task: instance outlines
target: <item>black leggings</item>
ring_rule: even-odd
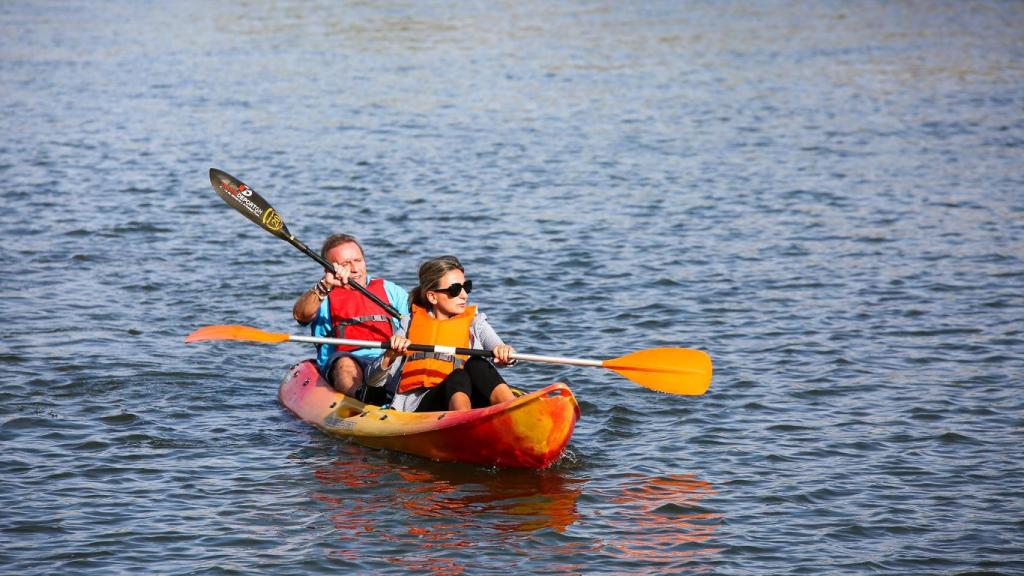
[[[468,395],[474,408],[490,406],[490,395],[497,386],[505,382],[497,370],[490,362],[483,358],[474,356],[467,360],[463,367],[452,372],[437,386],[429,390],[423,397],[415,412],[422,412],[445,411],[449,410],[450,400],[455,393],[462,392]]]

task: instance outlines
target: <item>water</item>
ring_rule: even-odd
[[[0,443],[0,565],[5,573],[314,574],[341,570],[407,573],[539,573],[889,574],[1024,573],[1024,403],[1020,398],[1024,369],[1024,6],[1016,2],[595,3],[70,2],[10,2],[0,5],[0,184],[5,214],[0,255]],[[714,356],[712,389],[702,397],[662,396],[601,369],[523,364],[507,374],[523,388],[567,380],[581,401],[582,418],[564,459],[541,474],[444,465],[331,440],[296,420],[275,403],[276,383],[307,348],[236,343],[183,345],[183,336],[201,325],[235,323],[294,332],[290,303],[319,276],[314,263],[228,209],[208,186],[211,165],[251,184],[281,212],[293,233],[314,247],[331,231],[353,232],[363,239],[372,272],[411,287],[419,261],[442,253],[458,253],[478,287],[473,296],[507,340],[523,352],[603,359],[654,346],[699,347]]]

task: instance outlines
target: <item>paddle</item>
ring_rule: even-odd
[[[228,204],[247,218],[275,236],[285,240],[328,270],[333,272],[334,266],[290,233],[279,213],[251,188],[234,177],[216,168],[211,168],[209,173],[212,186],[218,195]],[[389,315],[400,319],[401,315],[399,311],[383,301],[356,282],[349,282],[348,285],[354,288],[383,308]]]
[[[621,357],[604,361],[567,358],[514,353],[511,358],[524,361],[607,368],[636,383],[651,389],[671,394],[690,395],[701,395],[708,389],[712,375],[712,363],[709,355],[702,351],[677,348],[654,348],[631,353]],[[266,332],[252,327],[236,325],[216,325],[199,328],[185,338],[185,343],[215,340],[236,340],[268,343],[299,342],[388,349],[390,343],[384,342],[305,336]],[[410,344],[410,351],[492,357],[492,352],[484,350],[417,344]]]

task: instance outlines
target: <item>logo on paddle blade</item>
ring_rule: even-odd
[[[281,231],[284,225],[283,221],[273,208],[267,208],[262,217],[262,222],[267,229],[276,232]]]
[[[221,180],[220,185],[220,191],[226,193],[225,200],[229,198],[238,204],[243,214],[258,223],[261,217],[266,223],[269,215],[264,214],[264,209],[250,198],[255,192],[243,183],[238,182],[237,188],[231,181],[225,180]]]

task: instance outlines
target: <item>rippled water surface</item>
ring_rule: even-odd
[[[409,573],[1024,574],[1024,5],[1018,2],[648,2],[642,3],[26,2],[0,3],[0,184],[5,218],[0,237],[0,572],[16,574]],[[523,364],[505,374],[527,389],[564,379],[581,401],[582,418],[563,460],[542,473],[444,465],[328,439],[283,410],[275,400],[278,381],[308,350],[304,345],[182,344],[184,335],[202,325],[236,323],[300,334],[290,317],[291,301],[318,278],[317,265],[228,209],[208,186],[211,165],[252,184],[283,214],[293,234],[312,245],[341,229],[363,238],[372,272],[411,288],[419,261],[445,252],[461,255],[478,287],[473,296],[501,333],[522,352],[602,359],[656,346],[698,347],[714,356],[715,380],[704,397],[660,395],[603,370]]]

